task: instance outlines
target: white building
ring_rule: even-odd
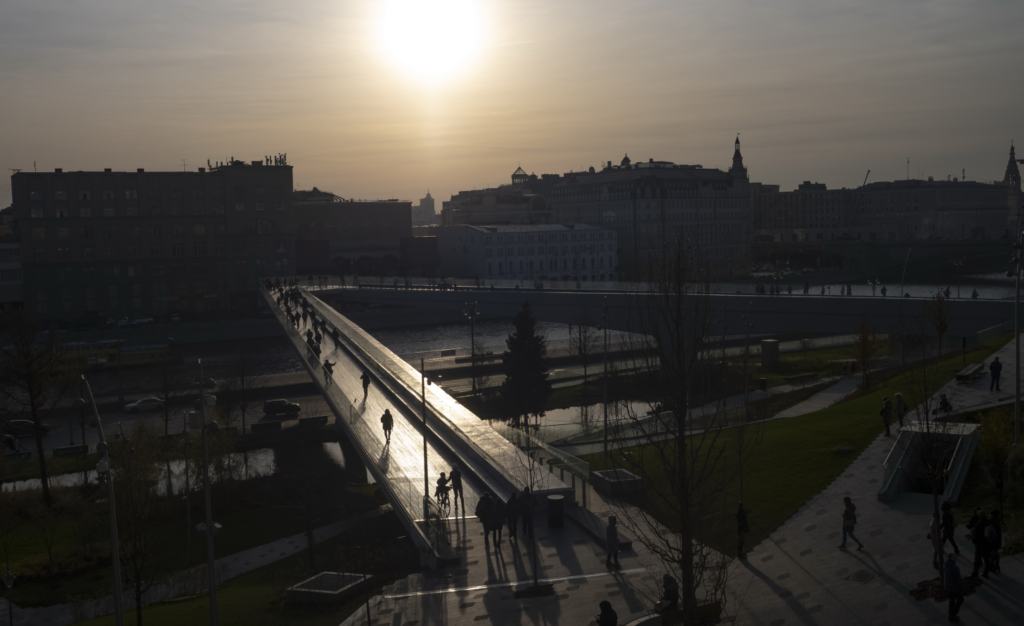
[[[616,281],[618,274],[618,244],[616,230],[583,224],[523,224],[519,225],[459,225],[442,227],[438,233],[438,247],[442,262],[439,272],[442,277],[471,277],[485,279],[514,279],[584,281]]]

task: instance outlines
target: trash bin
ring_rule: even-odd
[[[560,495],[547,495],[547,502],[548,528],[562,528],[564,525],[564,496]]]

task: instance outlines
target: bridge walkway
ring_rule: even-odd
[[[345,432],[417,543],[435,559],[445,557],[445,529],[433,497],[437,477],[457,465],[463,473],[467,515],[471,516],[482,493],[487,490],[507,501],[511,493],[532,483],[539,499],[549,493],[564,493],[571,500],[572,490],[545,469],[530,461],[528,457],[435,385],[427,385],[427,475],[430,498],[424,503],[424,441],[420,374],[361,329],[303,289],[310,312],[326,323],[327,331],[322,337],[319,356],[306,344],[305,335],[313,326],[313,317],[294,326],[271,293],[264,288],[264,295],[290,340],[302,356],[312,377],[337,416],[336,426]],[[386,445],[380,418],[385,410],[390,410],[395,420],[390,445]],[[360,376],[364,370],[370,372],[372,380],[368,395],[364,400]],[[323,361],[334,362],[332,375],[325,376]]]

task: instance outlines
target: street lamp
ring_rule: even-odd
[[[191,490],[190,486],[189,463],[189,451],[190,437],[186,427],[183,427],[183,438],[180,443],[181,447],[184,449],[185,461],[185,476],[184,499],[186,503],[186,522],[188,555],[188,561],[190,564],[193,556],[191,509],[190,496]]]
[[[481,314],[477,302],[470,303],[466,302],[463,313],[469,321],[471,326],[471,364],[472,386],[472,393],[477,394],[477,383],[475,367],[475,319]]]
[[[961,297],[961,277],[960,273],[961,269],[965,263],[965,259],[961,257],[961,259],[954,261],[953,264],[957,271],[958,292],[958,299],[962,298]]]
[[[425,391],[428,380],[425,371],[424,359],[421,357],[421,389],[422,411],[423,446],[424,488],[423,504],[424,508],[424,519],[429,519],[429,500],[430,496],[429,487],[428,460],[427,421],[427,402]],[[434,384],[432,379],[429,383]],[[436,378],[440,378],[439,374]]]
[[[205,418],[205,406],[202,387],[203,375],[201,361],[199,361],[200,374],[200,396],[194,403],[197,415],[200,419],[202,436],[201,440],[203,459],[204,498],[205,504],[205,523],[199,525],[198,529],[206,534],[207,554],[208,582],[210,601],[210,626],[217,626],[218,622],[216,598],[216,583],[214,553],[214,534],[220,529],[220,525],[213,522],[210,490],[207,432],[217,433],[219,429],[218,423],[212,421],[207,425]]]
[[[15,578],[9,570],[9,563],[8,566],[8,571],[0,580],[2,580],[7,590],[9,614],[9,626],[13,626],[13,604],[11,596],[11,590],[13,586]]]
[[[81,375],[93,413],[94,425],[98,432],[99,440],[96,451],[103,457],[96,467],[97,475],[106,477],[108,492],[108,499],[112,552],[111,556],[113,565],[115,618],[117,626],[124,626],[122,590],[119,550],[119,543],[117,529],[114,486],[110,468],[109,450],[105,438],[99,414],[91,388],[85,376]]]

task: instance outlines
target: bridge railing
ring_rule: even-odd
[[[340,420],[347,435],[353,440],[364,457],[364,461],[380,487],[387,493],[395,509],[420,546],[430,548],[436,557],[444,533],[435,528],[437,519],[437,506],[423,493],[422,472],[401,473],[402,467],[390,462],[389,451],[379,437],[379,426],[375,420],[367,419],[359,409],[357,399],[349,398],[339,389],[330,376],[326,376],[318,356],[308,345],[275,301],[276,295],[272,294],[261,284],[261,290],[276,318],[303,358],[309,372]],[[417,520],[426,520],[426,524],[420,525]]]
[[[546,467],[551,474],[555,474],[560,480],[574,490],[576,502],[585,508],[588,504],[587,488],[590,478],[589,463],[555,448],[523,429],[514,427],[505,421],[491,420],[491,427],[518,448],[528,454],[540,467]]]

